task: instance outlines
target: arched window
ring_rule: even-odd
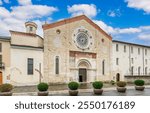
[[[58,74],[59,74],[59,56],[56,56],[55,63],[55,73]]]
[[[138,67],[138,75],[142,74],[141,73],[141,67]]]
[[[105,60],[103,60],[102,63],[102,74],[105,75]]]
[[[149,74],[147,72],[147,67],[145,67],[145,75]]]

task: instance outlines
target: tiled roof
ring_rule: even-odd
[[[15,31],[10,30],[11,33],[19,34],[27,36],[31,36],[36,37],[37,36],[43,39],[42,37],[36,34],[23,32]]]
[[[150,46],[146,45],[139,44],[127,42],[115,40],[112,41],[115,42],[126,44],[138,46],[146,47],[150,48]]]

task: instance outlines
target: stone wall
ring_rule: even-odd
[[[140,79],[144,80],[145,82],[145,84],[150,84],[150,76],[125,76],[125,81],[130,82],[128,83],[133,83],[135,80]]]

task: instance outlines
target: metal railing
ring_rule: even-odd
[[[132,73],[134,74],[130,73],[126,73],[128,74],[125,74],[125,76],[150,76],[150,73],[139,73],[141,74],[137,73]]]

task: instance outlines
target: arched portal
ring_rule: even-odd
[[[79,68],[78,73],[79,78],[78,76],[79,79],[79,82],[87,82],[87,72],[88,74],[87,69],[88,69],[92,66],[90,65],[89,61],[85,60],[80,60],[78,64],[78,70]]]
[[[3,82],[2,73],[0,70],[0,86]]]

